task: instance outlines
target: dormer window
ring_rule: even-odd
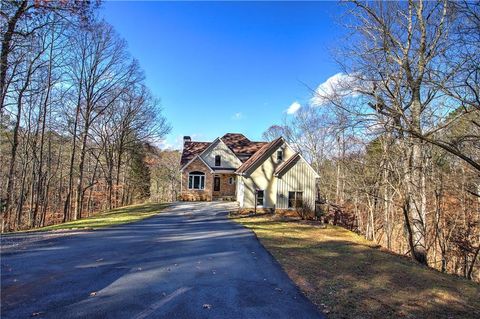
[[[283,150],[279,150],[276,152],[276,156],[277,162],[279,162],[283,161]]]
[[[215,158],[215,166],[221,166],[221,157],[220,155],[216,155]]]

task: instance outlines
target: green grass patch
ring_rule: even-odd
[[[112,210],[99,213],[93,216],[74,221],[52,225],[32,230],[33,231],[69,230],[70,229],[94,229],[135,222],[158,214],[170,204],[163,203],[161,204],[143,204],[126,206]]]
[[[329,318],[480,318],[480,285],[456,276],[445,274],[419,265],[408,258],[391,253],[366,240],[361,236],[342,228],[329,225],[324,229],[317,225],[292,221],[278,221],[266,216],[261,217],[242,217],[233,219],[254,231],[262,243],[280,263],[290,277],[313,303]]]

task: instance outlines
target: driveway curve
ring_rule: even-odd
[[[304,296],[283,271],[279,265],[257,240],[251,231],[227,219],[226,212],[233,204],[218,202],[205,203],[178,203],[156,216],[139,222],[95,231],[80,232],[30,241],[13,249],[2,249],[1,260],[1,318],[131,318],[135,319],[156,318],[323,318],[313,304]]]

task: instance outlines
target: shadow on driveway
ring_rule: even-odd
[[[282,270],[278,264],[259,243],[251,231],[227,219],[225,215],[231,208],[232,203],[214,202],[210,203],[178,203],[159,215],[139,222],[96,231],[82,232],[64,237],[49,238],[26,245],[19,249],[2,252],[1,269],[2,318],[23,318],[33,316],[37,318],[272,318],[321,318],[314,305],[305,298]]]

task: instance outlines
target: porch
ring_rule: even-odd
[[[231,172],[214,172],[213,175],[212,196],[212,200],[235,201],[236,199],[236,175]]]

